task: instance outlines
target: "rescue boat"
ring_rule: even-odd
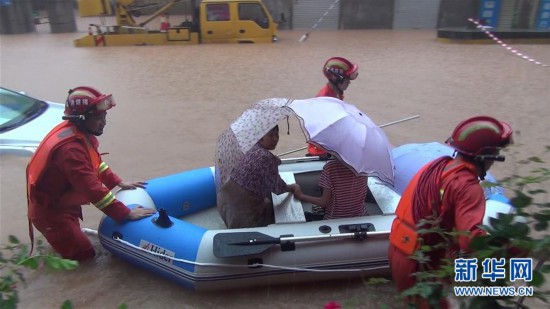
[[[387,256],[389,233],[401,192],[390,186],[371,176],[368,182],[370,192],[365,202],[369,215],[361,217],[311,221],[306,220],[306,213],[313,211],[311,204],[302,203],[292,197],[274,196],[276,223],[265,227],[234,229],[226,228],[216,209],[215,167],[206,167],[148,180],[147,189],[126,190],[117,192],[116,197],[131,208],[137,205],[157,209],[157,214],[150,218],[118,224],[106,216],[100,222],[98,233],[101,244],[114,255],[175,282],[187,288],[198,291],[216,290],[254,286],[357,277],[383,276],[390,272]],[[320,173],[325,162],[316,157],[284,159],[278,170],[287,183],[297,182],[306,194],[321,195],[317,186]],[[498,213],[509,213],[513,209],[501,190],[486,191],[487,202],[484,224]],[[395,157],[396,176],[400,174],[399,159]],[[408,177],[396,177],[396,181],[410,181]],[[418,170],[424,162],[419,159]]]

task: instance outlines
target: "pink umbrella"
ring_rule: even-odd
[[[229,180],[230,174],[233,169],[243,155],[268,132],[282,120],[293,113],[284,107],[289,101],[289,99],[283,98],[273,98],[261,100],[255,103],[230,125],[230,127],[223,131],[218,139],[216,151],[216,187],[218,190]]]
[[[393,158],[390,144],[386,135],[375,123],[355,106],[331,97],[319,97],[303,100],[293,100],[285,106],[292,110],[299,119],[308,141],[321,147],[337,157],[358,175],[374,176],[385,182],[393,185],[394,179],[394,169]]]

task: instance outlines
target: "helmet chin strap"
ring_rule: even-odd
[[[337,77],[338,81],[334,81],[331,79],[329,79],[330,82],[335,88],[339,93],[341,95],[343,95],[344,91],[340,88],[339,84],[341,84],[345,79],[346,78],[342,75],[338,73],[334,72],[332,72],[333,75]]]
[[[505,160],[505,156],[501,155],[477,155],[473,157],[474,164],[478,167],[480,173],[479,177],[481,180],[485,180],[485,177],[487,173],[487,169],[485,167],[485,161],[495,161],[504,162]]]
[[[331,81],[331,82],[334,86],[335,88],[339,93],[341,96],[343,93],[343,91],[339,86],[340,83],[334,82]]]
[[[478,167],[479,171],[479,177],[481,181],[485,180],[485,177],[487,173],[487,171],[483,162],[477,162],[474,164]]]
[[[61,117],[64,120],[68,120],[76,125],[78,129],[82,131],[83,132],[97,136],[98,136],[102,135],[102,131],[101,133],[94,132],[88,129],[84,124],[86,117],[85,115],[65,115]]]

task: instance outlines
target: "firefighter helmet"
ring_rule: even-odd
[[[328,59],[323,67],[323,73],[329,81],[336,83],[341,83],[345,78],[352,80],[356,79],[358,75],[358,66],[352,63],[348,60],[344,58],[340,57],[332,57]]]
[[[459,152],[468,156],[478,157],[482,160],[485,159],[493,159],[490,155],[494,154],[496,150],[505,147],[512,142],[512,128],[508,123],[486,116],[477,116],[465,120],[459,123],[446,143],[453,147]]]
[[[69,94],[65,103],[65,109],[64,113],[66,116],[75,115],[87,115],[105,111],[115,106],[116,105],[111,94],[103,94],[92,87],[80,86],[73,89],[69,90]]]

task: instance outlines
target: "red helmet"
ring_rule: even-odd
[[[512,142],[512,135],[513,131],[511,126],[507,123],[487,116],[477,116],[465,120],[458,124],[451,136],[446,142],[460,153],[470,156],[481,156],[494,154],[495,150],[505,147]]]
[[[356,79],[358,75],[358,66],[352,63],[348,60],[344,58],[340,57],[333,57],[328,59],[323,67],[323,73],[329,81],[333,82],[338,83],[342,82],[345,78],[352,80]]]
[[[91,87],[79,86],[69,91],[68,97],[65,103],[65,109],[64,113],[66,116],[75,115],[81,115],[92,114],[105,111],[115,106],[116,105],[111,94],[106,95]]]

